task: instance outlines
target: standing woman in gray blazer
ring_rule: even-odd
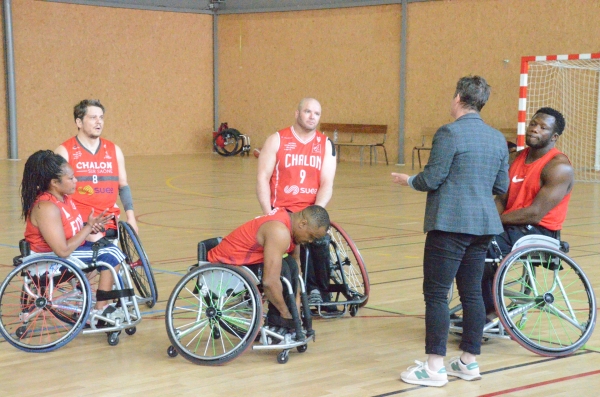
[[[429,162],[419,174],[412,176],[392,172],[394,182],[427,193],[424,227],[426,237],[423,262],[424,272],[423,290],[426,307],[426,353],[428,357],[425,362],[416,361],[416,365],[401,374],[401,379],[407,383],[431,386],[443,386],[448,382],[447,375],[456,376],[466,380],[481,379],[476,356],[480,354],[485,315],[481,289],[481,281],[487,248],[492,236],[504,231],[492,195],[505,193],[508,188],[508,153],[506,141],[502,133],[485,124],[479,114],[490,96],[490,87],[481,76],[469,76],[459,79],[451,105],[450,112],[455,121],[439,128],[434,137]],[[444,364],[449,327],[448,292],[455,278],[463,307],[463,332],[460,347],[462,354],[450,361],[448,371]]]

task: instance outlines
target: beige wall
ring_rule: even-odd
[[[322,122],[388,124],[391,137],[387,146],[392,158],[396,161],[399,97],[399,63],[401,7],[396,5],[374,7],[265,14],[227,15],[219,17],[220,61],[220,119],[250,135],[255,146],[260,146],[268,134],[291,124],[296,103],[302,96],[316,96],[323,104]],[[472,73],[484,76],[492,86],[492,97],[481,113],[485,120],[496,128],[516,127],[517,119],[520,61],[522,56],[600,51],[600,2],[593,0],[561,0],[456,0],[410,3],[408,10],[408,27],[405,160],[409,162],[412,147],[419,142],[421,130],[450,122],[449,105],[458,78]]]
[[[382,6],[326,10],[261,14],[227,15],[219,17],[219,48],[220,120],[250,135],[255,146],[260,146],[268,135],[293,123],[295,110],[300,99],[309,95],[319,99],[322,105],[322,122],[379,124],[389,124],[395,143],[398,127],[399,81],[399,46],[401,15],[399,6]]]
[[[53,148],[76,131],[72,119],[72,105],[84,97],[100,97],[107,107],[105,136],[116,141],[128,155],[139,154],[209,152],[212,127],[212,16],[205,15],[84,6],[28,0],[13,0],[20,157],[24,158],[39,148]],[[399,101],[400,4],[383,6],[279,13],[219,15],[219,120],[251,136],[253,146],[260,146],[268,134],[291,124],[298,99],[314,95],[323,103],[323,122],[388,124],[390,133],[387,152],[396,161]],[[421,130],[451,121],[447,108],[457,79],[466,74],[481,74],[492,84],[492,97],[482,113],[485,120],[497,127],[516,126],[520,60],[522,56],[600,51],[600,1],[594,0],[455,0],[411,3],[408,9],[408,26],[405,159],[410,162],[410,150],[420,139]],[[0,158],[6,158],[6,117],[4,95],[0,100]],[[344,159],[358,159],[346,152]]]
[[[212,16],[206,15],[136,10],[63,4],[28,0],[14,0],[12,9],[15,44],[18,128],[19,132],[19,158],[25,158],[38,149],[55,147],[76,132],[72,114],[73,106],[83,98],[100,98],[107,109],[104,135],[118,144],[126,154],[194,153],[204,149],[201,138],[209,140],[212,129],[213,98],[212,67]],[[0,155],[5,158],[5,150]]]
[[[458,0],[454,1],[415,3],[409,6],[406,126],[407,136],[406,151],[407,161],[411,149],[419,139],[418,133],[423,127],[436,126],[450,121],[449,105],[458,77],[469,74],[478,74],[486,78],[492,87],[492,95],[482,113],[484,120],[498,128],[517,126],[520,62],[522,56],[600,52],[600,2],[595,0]]]

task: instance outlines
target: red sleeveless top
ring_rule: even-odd
[[[557,155],[562,153],[554,147],[549,152],[539,159],[529,164],[524,163],[531,148],[526,148],[514,161],[509,170],[510,185],[509,186],[507,204],[504,213],[508,213],[515,210],[527,207],[532,203],[535,197],[541,188],[540,183],[540,179],[543,168]],[[539,223],[539,225],[553,231],[561,230],[566,216],[571,193],[568,193],[561,201],[561,202],[546,214]]]
[[[217,246],[208,252],[207,258],[209,262],[227,264],[239,266],[264,263],[264,247],[259,244],[256,236],[259,228],[265,223],[271,221],[277,221],[282,223],[287,227],[290,232],[291,242],[286,253],[292,253],[295,247],[291,230],[291,220],[290,215],[285,209],[276,208],[268,214],[256,218],[244,224],[225,237]]]
[[[114,214],[114,220],[118,220],[120,210],[116,203],[119,189],[119,180],[118,165],[114,143],[104,139],[100,139],[100,144],[96,153],[92,153],[80,144],[77,137],[73,137],[61,144],[67,149],[69,157],[69,163],[72,168],[77,179],[77,188],[72,198],[83,215],[87,218],[93,207],[95,216],[108,208],[107,214]],[[106,228],[116,228],[116,222],[108,224]]]
[[[271,206],[284,208],[292,212],[298,212],[315,203],[317,194],[320,184],[321,169],[326,150],[327,136],[318,131],[309,141],[301,141],[291,126],[278,132],[280,140],[279,147],[276,156],[276,164],[270,181],[271,199]]]
[[[49,201],[55,204],[60,210],[62,223],[66,239],[69,240],[83,228],[83,220],[81,215],[70,196],[64,195],[65,199],[64,203],[60,201],[50,193],[45,192],[38,196],[33,205],[37,205],[41,201]],[[26,227],[24,235],[26,240],[30,245],[32,251],[37,253],[52,252],[52,250],[46,242],[40,232],[39,228],[32,224],[29,215],[26,221]]]

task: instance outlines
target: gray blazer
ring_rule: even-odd
[[[440,127],[434,137],[429,160],[423,171],[410,179],[411,186],[418,191],[428,191],[424,223],[424,232],[435,230],[476,235],[494,235],[503,232],[503,227],[492,195],[506,193],[509,185],[508,170],[508,153],[506,141],[502,133],[485,124],[478,113],[467,113],[452,123]]]

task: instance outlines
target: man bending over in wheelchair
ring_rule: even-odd
[[[268,214],[256,218],[244,224],[225,237],[217,246],[209,251],[207,258],[209,262],[226,264],[239,266],[244,265],[263,264],[262,284],[265,296],[269,302],[269,309],[267,317],[268,325],[290,328],[294,327],[291,313],[284,300],[284,289],[280,279],[280,275],[289,280],[297,298],[298,264],[299,257],[293,258],[288,255],[294,252],[295,245],[310,243],[325,236],[330,225],[328,213],[323,207],[312,205],[299,212],[289,213],[284,209],[276,208]]]
[[[517,240],[525,235],[538,234],[560,239],[560,231],[566,216],[569,201],[574,183],[574,172],[568,157],[555,148],[555,144],[565,127],[565,120],[561,113],[549,107],[545,107],[538,110],[532,118],[526,132],[526,143],[528,147],[517,156],[511,165],[509,171],[510,185],[507,193],[496,197],[496,203],[505,231],[493,239],[488,252],[488,258],[499,258],[508,254]],[[487,314],[494,313],[492,290],[493,280],[497,265],[486,264],[482,281],[483,296]]]
[[[70,195],[74,193],[77,181],[70,166],[64,158],[49,150],[36,152],[29,157],[25,165],[21,187],[22,216],[26,223],[25,238],[34,253],[54,252],[59,257],[66,258],[70,256],[78,259],[87,264],[91,264],[95,256],[98,263],[116,268],[125,258],[122,252],[113,244],[94,252],[93,243],[84,241],[88,235],[102,231],[112,217],[104,211],[96,216],[92,210],[85,224]],[[112,290],[113,280],[111,272],[107,269],[99,266],[100,278],[97,291],[97,299],[94,309],[101,314],[109,302],[103,295]]]

